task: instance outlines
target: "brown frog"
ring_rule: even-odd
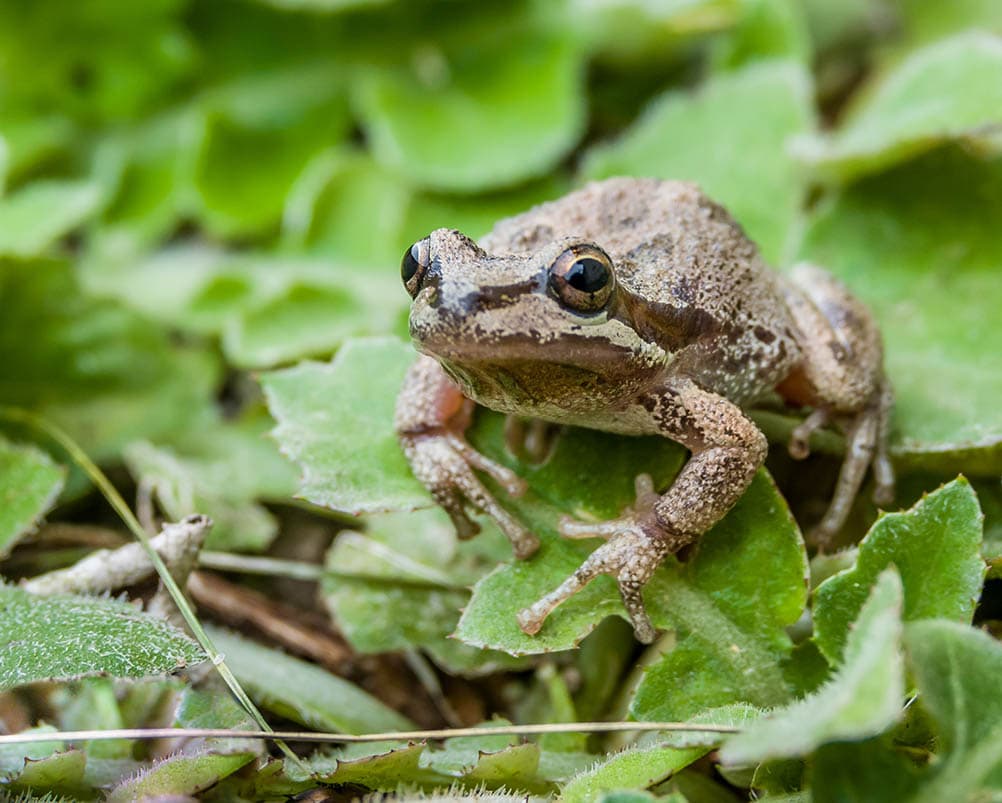
[[[409,249],[402,260],[402,279],[413,300],[409,330],[421,355],[409,372],[397,404],[396,430],[413,470],[452,519],[461,538],[472,537],[479,529],[466,512],[474,508],[492,517],[511,541],[517,558],[529,558],[539,540],[501,506],[476,476],[481,470],[514,495],[525,487],[514,473],[477,452],[463,438],[475,403],[512,415],[633,435],[659,434],[689,448],[691,456],[670,487],[657,495],[648,477],[637,477],[637,502],[620,518],[595,524],[562,519],[559,530],[566,537],[607,539],[563,584],[518,614],[522,630],[536,634],[551,611],[601,573],[615,577],[638,639],[648,644],[655,636],[640,591],[664,557],[695,541],[735,504],[766,457],[767,439],[743,411],[775,393],[791,404],[810,406],[813,411],[794,431],[788,448],[796,458],[807,456],[810,433],[831,422],[846,432],[847,450],[833,499],[814,536],[823,544],[842,526],[868,467],[874,465],[877,500],[885,504],[893,495],[893,472],[887,453],[888,420],[894,398],[883,370],[881,335],[869,311],[829,274],[811,265],[797,266],[788,277],[771,272],[733,217],[690,183],[614,177],[502,221],[477,244],[456,230],[438,229]]]

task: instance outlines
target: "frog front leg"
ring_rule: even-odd
[[[622,599],[639,641],[650,644],[656,635],[642,600],[642,589],[666,555],[674,553],[694,541],[727,513],[746,489],[767,455],[767,440],[758,428],[735,404],[686,380],[675,380],[658,394],[640,398],[636,412],[643,410],[655,430],[690,449],[692,455],[670,487],[659,497],[646,477],[638,478],[636,504],[619,519],[593,524],[565,520],[561,524],[562,535],[575,538],[596,537],[607,538],[563,584],[518,614],[519,624],[525,633],[536,634],[551,611],[602,573],[617,579]]]
[[[526,485],[516,474],[474,450],[465,439],[464,433],[471,420],[475,404],[465,397],[435,359],[421,355],[408,372],[396,404],[395,425],[398,439],[414,473],[450,517],[460,538],[471,538],[481,529],[468,515],[467,508],[472,507],[491,516],[512,543],[516,557],[527,558],[539,548],[538,538],[501,507],[475,474],[474,469],[484,472],[494,478],[510,495],[517,496],[524,492]]]

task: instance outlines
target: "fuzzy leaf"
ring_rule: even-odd
[[[407,718],[392,710],[351,683],[315,665],[248,640],[218,628],[209,628],[211,637],[240,682],[262,706],[309,727],[348,733],[358,733],[403,730],[414,727]]]
[[[717,75],[693,94],[671,91],[656,101],[617,141],[592,148],[586,155],[583,173],[589,178],[629,175],[696,181],[712,199],[726,206],[756,242],[768,260],[783,260],[804,193],[804,182],[783,144],[790,136],[810,130],[812,123],[809,80],[802,66],[791,61],[758,62],[736,72]]]
[[[565,803],[584,803],[598,798],[602,793],[620,790],[642,790],[658,785],[708,752],[709,748],[700,747],[684,749],[657,746],[642,748],[631,748],[601,760],[591,769],[575,777],[563,788],[560,799]]]
[[[374,159],[423,187],[439,190],[468,192],[512,185],[549,171],[573,146],[584,131],[583,63],[578,47],[566,38],[522,33],[515,41],[505,40],[504,47],[468,48],[459,54],[434,53],[445,63],[431,62],[437,74],[433,79],[402,70],[373,70],[362,77],[355,96],[357,109],[370,140]]]
[[[970,31],[934,43],[914,53],[892,69],[858,102],[839,129],[829,136],[798,140],[794,145],[794,151],[823,176],[847,181],[903,161],[949,140],[984,136],[1002,124],[1002,38],[983,31]]]
[[[430,504],[429,495],[411,474],[393,430],[393,409],[406,370],[414,358],[410,347],[390,337],[349,341],[329,364],[304,363],[289,369],[261,375],[261,381],[270,410],[278,424],[273,433],[283,453],[298,464],[303,472],[299,494],[313,503],[352,514],[409,509]]]
[[[784,708],[775,710],[725,742],[720,756],[725,764],[747,765],[776,759],[807,756],[820,745],[834,741],[859,740],[879,734],[900,718],[904,699],[901,611],[903,601],[901,580],[892,567],[880,575],[858,617],[851,627],[846,645],[844,661],[834,676],[816,692]]]
[[[980,554],[982,516],[976,496],[967,481],[961,477],[925,497],[908,511],[884,515],[872,527],[860,545],[856,565],[825,580],[815,592],[814,607],[815,641],[830,662],[837,664],[847,646],[851,622],[857,619],[871,588],[886,568],[893,564],[900,574],[904,590],[904,621],[934,618],[945,618],[965,623],[971,620],[986,569]]]
[[[65,478],[65,469],[53,461],[47,454],[32,446],[14,444],[0,437],[0,558],[4,557],[14,545],[19,537],[33,530],[39,520],[54,504],[63,486]]]
[[[254,752],[240,752],[226,753],[214,750],[190,754],[180,754],[170,755],[141,770],[137,775],[118,785],[108,793],[107,803],[126,803],[133,801],[178,796],[192,796],[207,789],[252,761],[256,756]]]
[[[0,586],[0,689],[51,679],[70,679],[90,675],[108,675],[114,677],[141,677],[169,672],[206,659],[204,653],[189,637],[163,621],[139,611],[133,606],[113,600],[72,596],[38,597],[11,586]]]
[[[1002,265],[1002,241],[997,234],[1002,215],[1002,159],[978,160],[957,149],[946,149],[853,186],[817,214],[807,230],[801,256],[834,272],[872,307],[882,327],[888,373],[896,394],[892,450],[901,463],[942,473],[959,471],[990,475],[1002,472],[1002,407],[996,402],[1002,395],[1002,329],[994,324],[995,311],[1002,305],[1002,286],[994,279]]]
[[[925,621],[907,625],[905,637],[910,666],[914,672],[922,704],[939,726],[942,754],[936,768],[935,780],[923,787],[921,800],[934,800],[938,794],[970,800],[976,791],[1002,789],[1002,701],[996,692],[1002,667],[1002,645],[985,633],[953,622]]]

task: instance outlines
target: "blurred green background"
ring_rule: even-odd
[[[67,428],[92,455],[154,488],[171,516],[206,508],[219,522],[216,545],[259,550],[275,535],[274,519],[256,500],[288,500],[296,477],[260,433],[271,427],[250,372],[330,354],[352,335],[405,332],[406,297],[397,277],[400,254],[413,240],[442,225],[480,236],[497,220],[598,176],[633,174],[696,180],[735,214],[774,265],[815,258],[841,275],[876,308],[886,333],[890,371],[900,394],[894,447],[901,465],[993,475],[1002,467],[1002,331],[992,323],[1000,303],[1002,167],[997,156],[1002,113],[1002,4],[989,0],[549,0],[498,2],[447,0],[82,0],[78,2],[3,0],[0,9],[0,359],[0,400],[40,411]]]

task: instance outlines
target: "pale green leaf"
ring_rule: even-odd
[[[641,748],[631,748],[601,760],[591,769],[575,777],[562,788],[561,803],[584,803],[597,799],[602,793],[620,790],[642,790],[658,785],[708,752],[709,748],[700,747],[684,749],[660,746]]]
[[[88,797],[93,793],[85,776],[87,764],[87,756],[82,749],[71,748],[63,752],[57,752],[39,759],[26,761],[20,773],[10,781],[10,787],[14,790],[30,793],[34,790],[43,789],[77,799]]]
[[[0,437],[0,557],[4,557],[14,545],[19,537],[33,530],[42,516],[53,506],[64,484],[65,469],[53,461],[47,454],[32,446],[14,444]]]
[[[151,490],[170,520],[180,520],[194,513],[208,514],[214,525],[205,548],[229,550],[260,550],[266,548],[277,533],[277,521],[257,500],[283,500],[295,491],[296,477],[293,466],[279,455],[275,443],[266,437],[266,431],[272,423],[266,416],[245,416],[243,421],[219,423],[211,429],[187,437],[182,451],[139,441],[127,447],[123,456],[135,479]]]
[[[1002,159],[981,161],[956,149],[948,149],[859,183],[819,210],[807,231],[800,256],[835,272],[873,309],[883,329],[887,368],[896,396],[891,449],[901,462],[945,472],[958,470],[997,475],[1002,468],[1002,378],[1002,328],[995,325],[995,312],[1002,304],[1002,286],[996,279],[1002,264],[1002,240],[997,236],[1002,220]]]
[[[693,93],[670,92],[653,102],[642,117],[616,141],[594,147],[586,153],[583,172],[588,179],[627,175],[694,181],[713,199],[727,207],[769,260],[782,261],[797,221],[805,187],[800,171],[786,152],[785,141],[793,135],[806,132],[812,127],[809,78],[801,64],[784,60],[756,63],[738,71],[715,76]]]
[[[820,585],[814,595],[815,641],[830,662],[837,663],[846,648],[851,622],[856,620],[870,590],[880,573],[893,564],[900,574],[904,590],[904,621],[943,617],[960,622],[970,622],[980,591],[986,567],[980,556],[982,516],[977,499],[968,482],[961,477],[925,497],[908,511],[883,515],[873,526],[860,545],[856,565],[831,577]]]
[[[758,763],[769,760],[807,756],[820,745],[834,741],[865,739],[883,732],[901,717],[904,692],[901,614],[903,595],[900,578],[894,569],[887,569],[878,578],[848,636],[843,663],[829,681],[811,695],[769,714],[726,741],[720,755],[724,763],[741,765]]]
[[[925,0],[894,0],[900,14],[905,46],[912,47],[918,44],[934,41],[954,32],[977,29],[999,33],[1002,29],[1002,6],[995,0],[952,0],[946,3],[929,2]]]
[[[15,743],[0,745],[0,778],[7,779],[15,777],[24,767],[26,761],[37,761],[65,749],[65,745],[63,741],[55,739],[50,742],[41,742],[21,744]],[[26,735],[53,732],[57,730],[53,725],[42,725],[37,727],[28,728],[21,732]]]
[[[62,237],[75,229],[96,212],[102,199],[100,188],[95,184],[84,181],[63,181],[49,180],[35,182],[0,200],[0,257],[30,258],[41,254]]]
[[[953,622],[927,621],[908,625],[904,636],[909,658],[919,691],[921,704],[932,716],[939,727],[941,755],[935,767],[935,779],[923,787],[912,800],[925,802],[948,798],[971,799],[977,791],[997,790],[1002,787],[1002,700],[997,692],[999,678],[1002,673],[1002,645],[985,633]]]
[[[131,605],[113,600],[71,596],[37,597],[15,587],[0,586],[0,685],[2,689],[43,680],[76,678],[88,675],[109,675],[113,677],[141,677],[169,672],[205,659],[204,653],[190,638],[162,620],[141,612]]]
[[[460,53],[444,52],[428,46],[420,73],[401,69],[370,70],[356,86],[356,105],[375,160],[424,187],[440,190],[469,192],[511,185],[542,174],[554,167],[577,142],[584,128],[583,63],[579,49],[567,38],[526,33],[503,42],[503,47],[466,48]]]
[[[966,32],[933,44],[914,53],[894,68],[858,101],[839,128],[831,136],[799,140],[795,145],[795,152],[822,175],[844,181],[885,168],[928,150],[945,141],[968,137],[976,138],[1002,126],[1002,38],[985,32]]]
[[[141,770],[138,774],[118,785],[108,793],[106,800],[110,803],[127,803],[131,801],[193,796],[209,788],[255,759],[256,753],[247,751],[226,753],[214,750],[185,754],[170,755]]]
[[[242,367],[267,367],[305,357],[332,353],[348,336],[391,332],[406,307],[407,295],[400,283],[397,269],[380,271],[308,257],[224,252],[203,246],[189,245],[166,249],[135,264],[90,264],[87,281],[93,291],[116,298],[156,320],[188,331],[222,336],[223,351],[230,362]]]
[[[447,784],[452,779],[433,769],[421,766],[421,757],[426,748],[425,744],[419,743],[359,758],[337,758],[319,757],[312,762],[311,771],[317,780],[324,783],[355,784],[374,790],[393,791],[403,782],[416,785],[428,785]]]
[[[393,431],[393,409],[405,371],[413,360],[413,350],[399,340],[384,338],[349,341],[329,364],[307,363],[285,370],[263,374],[261,380],[270,410],[278,424],[273,433],[283,453],[299,465],[303,473],[299,493],[310,502],[344,512],[357,513],[407,509],[428,505],[431,498],[412,475]]]
[[[370,517],[365,535],[348,531],[341,532],[326,556],[327,574],[322,584],[323,598],[338,622],[339,629],[359,652],[385,652],[417,647],[426,650],[438,664],[454,672],[482,673],[517,667],[522,663],[502,653],[475,649],[449,637],[469,599],[469,587],[483,573],[511,555],[509,542],[491,525],[474,540],[460,542],[447,516],[439,509],[411,513]]]
[[[348,733],[358,733],[404,730],[414,727],[407,718],[386,706],[353,684],[315,665],[253,642],[218,628],[209,628],[210,636],[237,678],[261,706],[309,727]]]
[[[618,64],[647,67],[674,55],[691,42],[690,38],[728,28],[740,18],[744,0],[663,0],[653,3],[646,0],[570,0],[567,21],[579,31],[579,35],[600,59]]]

